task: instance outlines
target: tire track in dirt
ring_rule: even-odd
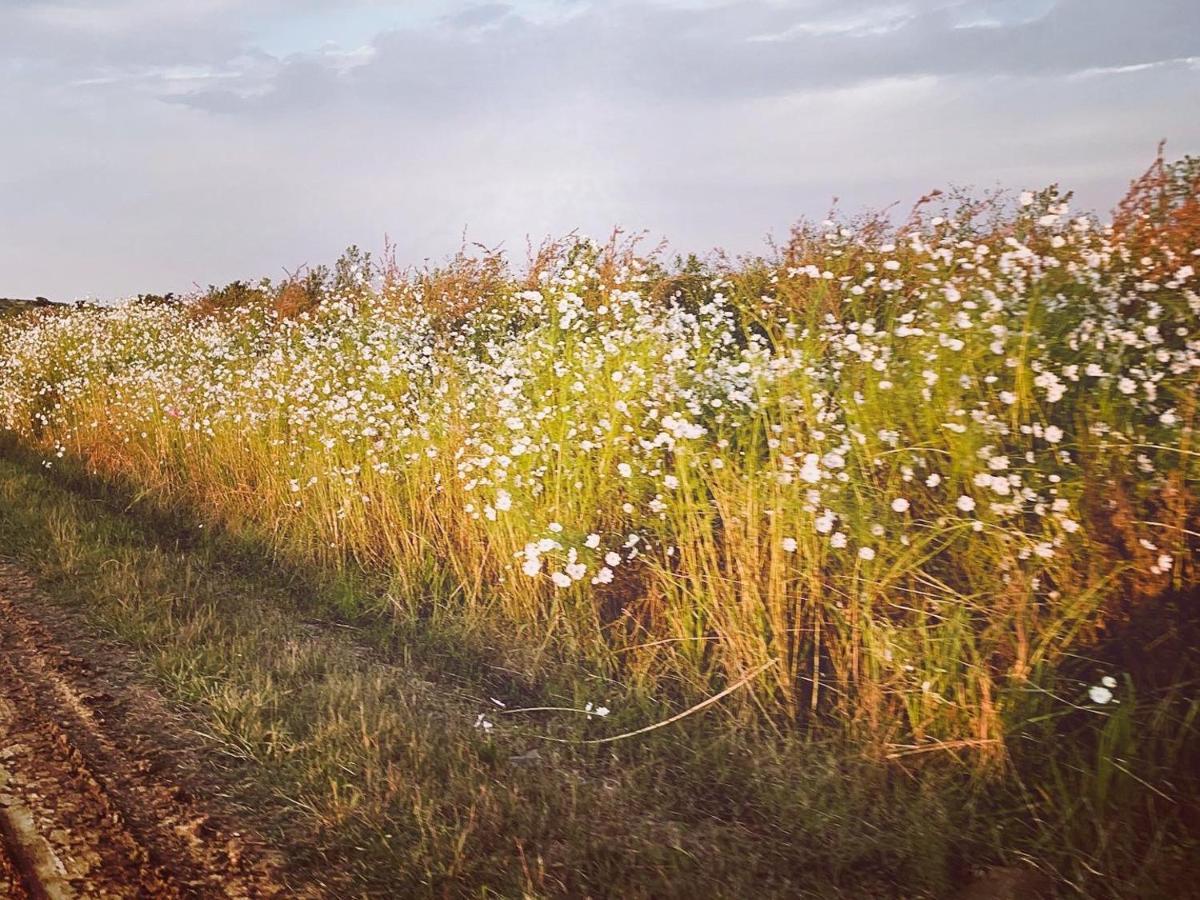
[[[0,896],[9,900],[26,900],[30,896],[25,884],[21,868],[6,847],[6,841],[2,833],[0,835]]]
[[[9,857],[0,848],[0,896],[32,896],[106,898],[261,898],[306,896],[282,886],[283,861],[214,802],[203,784],[189,783],[185,758],[195,750],[177,736],[179,720],[157,694],[57,641],[53,610],[19,569],[0,560],[0,816]]]

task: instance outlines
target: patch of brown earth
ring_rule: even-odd
[[[83,656],[78,640],[70,641],[71,623],[38,595],[29,579],[16,567],[0,561],[0,824],[9,857],[0,852],[0,895],[23,897],[27,885],[38,896],[105,898],[261,898],[306,896],[283,885],[284,863],[251,828],[237,822],[237,814],[199,774],[196,744],[188,739],[186,725],[153,690],[127,677],[116,663],[106,663],[102,644]]]
[[[7,850],[4,838],[0,834],[0,896],[9,900],[26,900],[29,896],[21,871],[16,862]]]

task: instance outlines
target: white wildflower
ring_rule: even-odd
[[[1113,693],[1111,689],[1102,685],[1094,685],[1089,688],[1088,693],[1090,700],[1097,705],[1103,705],[1113,701]]]

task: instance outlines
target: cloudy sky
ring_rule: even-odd
[[[389,235],[402,262],[444,258],[466,239],[506,247],[523,260],[526,241],[577,229],[601,235],[616,225],[666,238],[681,249],[752,249],[802,216],[823,216],[834,197],[847,213],[911,201],[934,186],[1035,187],[1056,181],[1075,190],[1082,205],[1106,211],[1164,137],[1171,155],[1200,152],[1200,4],[1194,0],[516,0],[480,3],[425,0],[0,0],[0,296],[109,297],[143,291],[179,290],[331,260],[350,242],[378,250]]]

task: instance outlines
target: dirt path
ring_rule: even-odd
[[[29,895],[21,875],[21,871],[16,861],[5,847],[4,840],[0,837],[0,897],[7,898],[11,900],[25,900]]]
[[[186,739],[187,729],[156,693],[126,676],[101,645],[88,644],[15,567],[0,560],[0,844],[0,897],[99,898],[294,897],[298,892],[282,887],[283,862],[243,826],[197,773],[196,745]]]

